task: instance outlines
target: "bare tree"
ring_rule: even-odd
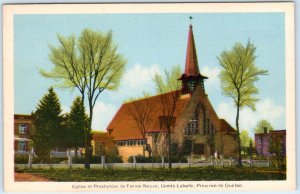
[[[165,70],[165,81],[162,80],[164,80],[161,75],[157,74],[155,75],[154,80],[156,84],[157,88],[157,91],[160,95],[162,111],[162,115],[163,114],[160,118],[161,128],[162,132],[166,134],[167,144],[168,150],[167,148],[168,158],[168,166],[170,170],[172,168],[171,161],[171,142],[172,144],[171,134],[175,126],[176,121],[175,114],[176,107],[181,95],[181,82],[177,80],[179,79],[174,80],[174,73],[175,75],[177,70],[175,66],[172,71],[171,73]]]
[[[150,99],[141,100],[143,99],[138,99],[131,102],[127,102],[129,103],[131,103],[127,105],[127,113],[133,118],[137,125],[144,141],[146,140],[146,134],[152,119],[153,111],[153,107]],[[147,147],[147,146],[144,142],[143,145],[143,156],[145,156],[145,151]],[[151,155],[151,151],[149,150],[147,150],[149,154],[150,157]],[[143,95],[147,97],[146,93]]]

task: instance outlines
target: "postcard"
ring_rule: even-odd
[[[4,165],[4,181],[5,191],[72,191],[93,191],[98,192],[119,191],[291,191],[296,189],[295,116],[295,67],[294,2],[264,2],[260,3],[160,3],[84,4],[45,4],[3,5],[3,16]]]

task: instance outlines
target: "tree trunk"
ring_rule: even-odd
[[[239,126],[239,109],[240,111],[239,101],[237,107],[236,123],[237,132],[238,148],[238,166],[241,167],[242,167],[241,151],[240,135]]]
[[[93,109],[92,102],[89,102],[89,114],[90,112],[89,116],[88,129],[87,128],[86,133],[85,137],[86,135],[85,148],[85,168],[90,169],[90,160],[92,155],[91,150],[91,137],[90,139],[91,133],[91,129],[93,128],[91,128],[93,116]]]
[[[75,147],[75,159],[79,158],[78,157],[78,153],[77,155],[78,149],[78,147]]]
[[[168,130],[168,136],[167,134],[168,138],[168,168],[171,169],[172,168],[171,157],[171,139],[170,130]]]
[[[90,153],[89,138],[89,130],[86,130],[85,133],[85,167],[86,169],[90,169]]]

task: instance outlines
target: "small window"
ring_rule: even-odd
[[[24,142],[20,141],[18,144],[18,151],[21,152],[26,152],[26,142]]]
[[[261,145],[261,141],[259,140],[258,139],[258,144]]]
[[[143,139],[142,141],[142,145],[146,145],[147,141],[146,143],[146,139]]]
[[[27,134],[27,124],[19,124],[19,134]]]
[[[118,146],[124,146],[125,142],[124,144],[124,141],[118,141],[117,145],[118,143]]]

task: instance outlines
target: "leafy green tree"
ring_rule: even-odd
[[[155,75],[154,80],[156,84],[156,90],[157,94],[166,93],[172,91],[177,90],[181,88],[181,82],[177,80],[181,77],[182,72],[183,72],[180,66],[181,65],[175,65],[171,67],[171,71],[169,71],[165,70],[164,75],[158,74],[157,72]],[[166,77],[164,79],[163,75],[164,76]]]
[[[84,147],[85,143],[85,130],[87,129],[88,125],[88,117],[86,114],[85,109],[82,105],[81,97],[76,97],[72,104],[70,113],[68,114],[67,115],[67,124],[68,132],[67,136],[68,142],[68,146],[71,148],[75,148],[75,156],[77,159],[77,151],[79,147]]]
[[[257,133],[264,133],[264,129],[267,129],[267,132],[273,131],[274,129],[270,123],[270,122],[266,120],[263,120],[259,121],[254,129],[254,132]]]
[[[283,143],[284,139],[283,141],[283,136],[281,135],[272,135],[269,140],[269,152],[276,155],[277,157],[281,156],[282,153],[284,149],[283,147],[284,145]]]
[[[245,47],[240,43],[236,43],[232,49],[228,51],[223,51],[218,58],[219,63],[222,68],[220,75],[221,85],[224,95],[232,98],[236,107],[236,123],[238,146],[238,165],[242,167],[241,156],[241,145],[240,138],[239,119],[240,109],[246,107],[250,107],[255,112],[255,103],[259,100],[253,96],[258,93],[258,90],[254,83],[259,80],[259,75],[266,75],[269,71],[258,69],[255,65],[256,54],[255,56],[256,47],[249,40]]]
[[[65,147],[64,138],[64,131],[62,127],[62,123],[63,119],[61,113],[61,108],[59,100],[57,95],[54,91],[52,87],[49,89],[47,94],[43,96],[38,105],[36,111],[32,113],[33,119],[33,125],[35,128],[35,133],[33,139],[35,150],[37,155],[42,158],[48,158],[51,150],[56,147],[60,148]]]
[[[126,62],[122,55],[117,53],[117,47],[112,38],[112,32],[104,33],[88,29],[84,29],[78,38],[74,36],[66,37],[58,35],[59,45],[56,47],[51,45],[49,57],[54,66],[51,72],[47,72],[43,70],[40,70],[41,74],[46,77],[53,78],[61,83],[57,85],[66,88],[75,88],[80,92],[82,100],[82,107],[84,107],[85,98],[88,103],[89,118],[88,127],[85,131],[85,168],[90,168],[90,159],[92,154],[91,137],[91,128],[93,117],[93,109],[100,94],[105,90],[117,90],[120,84],[121,78],[125,70],[125,66]]]
[[[171,148],[172,144],[171,135],[172,130],[175,126],[175,118],[174,116],[177,103],[180,98],[181,92],[181,82],[177,79],[180,77],[179,70],[181,71],[179,65],[176,66],[171,69],[171,72],[165,70],[164,78],[162,75],[158,74],[155,75],[154,80],[156,84],[156,89],[161,98],[161,104],[163,112],[162,114],[164,114],[160,117],[161,127],[162,132],[165,136],[167,142],[168,152],[167,151],[168,157],[168,168],[170,169],[172,168],[171,163]],[[171,93],[169,95],[165,95],[166,91]]]
[[[249,144],[249,146],[247,150],[248,150],[248,153],[250,157],[250,159],[252,159],[252,155],[255,149],[253,145],[253,141],[254,140],[250,139]]]
[[[241,146],[241,148],[244,153],[245,154],[249,146],[251,138],[250,137],[247,130],[242,130],[240,134]]]

